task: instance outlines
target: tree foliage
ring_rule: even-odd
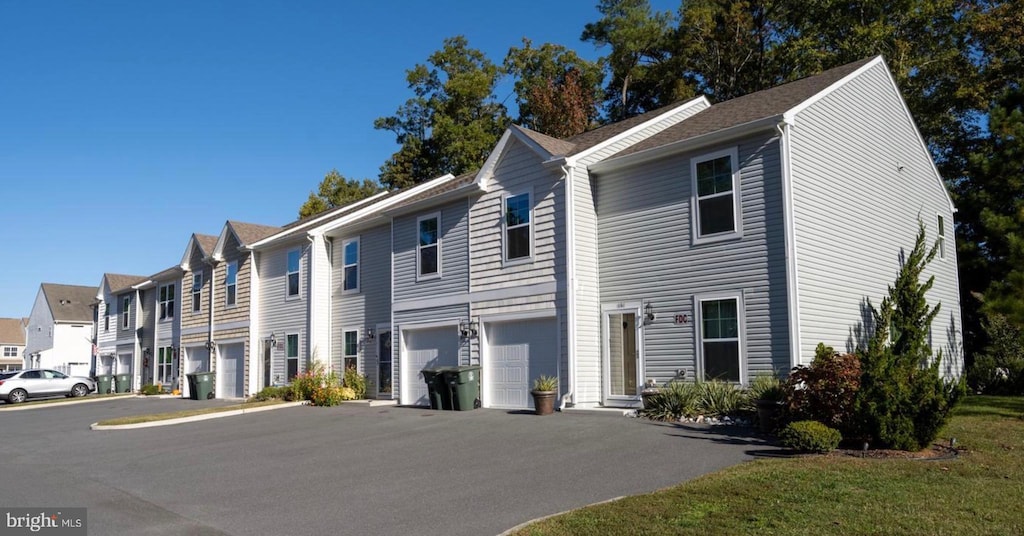
[[[378,118],[374,123],[374,128],[392,131],[401,147],[381,167],[380,182],[391,188],[402,188],[448,173],[459,174],[481,165],[509,123],[505,106],[495,100],[494,89],[501,75],[499,68],[480,51],[470,47],[464,36],[446,38],[443,47],[429,56],[427,64],[419,64],[407,71],[406,79],[414,94],[391,116]]]
[[[308,199],[299,209],[299,217],[303,218],[323,212],[332,208],[346,205],[371,196],[383,191],[380,185],[369,179],[358,180],[346,178],[335,169],[331,169],[321,182],[316,192],[310,192]]]

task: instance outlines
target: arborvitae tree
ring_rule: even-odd
[[[872,307],[875,330],[866,348],[860,351],[862,376],[855,404],[855,418],[862,435],[876,447],[918,450],[928,446],[948,420],[950,412],[965,392],[963,380],[945,380],[940,373],[941,351],[934,356],[927,340],[931,325],[942,304],[929,305],[925,295],[934,283],[934,275],[922,283],[921,278],[925,268],[936,255],[938,244],[926,250],[924,227],[921,223],[913,249],[904,261],[897,277],[878,309]]]

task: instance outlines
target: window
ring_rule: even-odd
[[[343,242],[343,291],[358,291],[359,287],[359,238]]]
[[[226,274],[226,305],[231,306],[236,305],[237,280],[238,266],[236,261],[232,261],[227,265]]]
[[[299,296],[300,291],[299,287],[300,281],[299,277],[300,261],[300,250],[296,249],[288,252],[287,257],[287,297]]]
[[[937,215],[938,241],[938,252],[940,259],[945,259],[945,232],[944,217],[941,215]]]
[[[386,393],[392,393],[392,369],[391,330],[378,330],[377,338],[378,342],[378,392],[383,394]]]
[[[169,284],[160,286],[159,291],[159,320],[174,319],[175,309],[175,284]]]
[[[197,313],[201,312],[202,306],[202,296],[203,276],[203,272],[193,273],[192,284],[192,309],[193,313]]]
[[[527,259],[532,256],[531,240],[532,236],[531,221],[531,205],[530,192],[504,197],[504,217],[503,221],[504,231],[504,253],[506,261],[521,259]]]
[[[5,346],[3,349],[3,353],[4,357],[17,357],[17,347]]]
[[[699,301],[701,349],[704,380],[740,381],[740,356],[739,301],[737,297],[721,299],[707,299]]]
[[[128,329],[130,322],[130,310],[131,300],[130,296],[124,296],[122,299],[122,307],[121,311],[122,319],[122,329]]]
[[[110,316],[108,315],[104,315],[104,332],[109,331],[110,327]]]
[[[299,372],[298,364],[299,346],[299,338],[298,334],[286,334],[286,365],[287,381],[291,382],[295,376],[297,376]]]
[[[433,214],[417,219],[418,234],[417,257],[417,278],[427,278],[439,276],[440,247],[439,238],[439,228],[440,214]]]
[[[357,367],[358,355],[358,331],[351,330],[344,332],[343,359],[344,369],[347,370],[351,368],[354,369]]]
[[[173,382],[173,349],[170,347],[160,347],[158,351],[156,370],[156,382],[163,384],[168,384]]]
[[[740,235],[740,227],[737,215],[739,211],[737,152],[735,148],[694,158],[691,162],[692,187],[695,193],[694,198],[693,236],[696,243],[705,239],[731,238]]]

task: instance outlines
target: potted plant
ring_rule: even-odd
[[[548,415],[554,413],[554,405],[557,394],[558,384],[558,378],[554,376],[541,375],[534,380],[531,393],[533,397],[535,412],[538,415]]]
[[[750,395],[753,400],[756,410],[759,430],[764,433],[772,433],[779,425],[784,405],[785,391],[779,379],[775,375],[756,376],[751,384]]]

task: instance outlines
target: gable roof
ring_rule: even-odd
[[[219,236],[194,233],[193,236],[195,239],[202,252],[205,256],[209,256],[215,247]]]
[[[281,227],[279,233],[273,233],[246,245],[250,247],[257,247],[287,239],[303,236],[317,223],[325,224],[351,214],[358,210],[375,205],[393,197],[398,191],[386,191],[348,204],[333,208],[315,215],[300,219]]]
[[[613,155],[614,158],[636,153],[738,126],[783,115],[788,111],[818,94],[875,59],[867,58],[837,67],[812,76],[716,104],[695,114],[691,117]]]
[[[145,276],[129,275],[123,274],[105,273],[103,277],[110,292],[115,294],[123,290],[127,290],[132,286],[147,279]],[[97,298],[102,298],[102,289],[99,290]]]
[[[472,170],[456,177],[446,176],[436,180],[437,184],[429,187],[405,199],[386,208],[385,213],[390,214],[400,213],[402,209],[419,204],[424,201],[441,196],[447,193],[455,191],[474,184],[476,180],[479,170]]]
[[[228,221],[227,224],[230,227],[242,246],[246,246],[278,232],[282,229],[279,227],[233,221]]]
[[[580,153],[644,123],[668,112],[686,103],[693,101],[695,99],[688,99],[684,101],[680,101],[619,121],[576,135],[564,141],[573,145],[573,150],[565,155],[570,156]]]
[[[98,289],[97,287],[58,284],[50,283],[42,283],[41,288],[55,322],[85,322],[92,323],[93,317],[92,304]]]
[[[8,345],[21,346],[25,346],[25,325],[22,318],[0,318],[0,344]]]
[[[542,148],[552,155],[567,155],[574,151],[576,145],[568,141],[556,138],[516,125],[511,127],[517,129]]]

